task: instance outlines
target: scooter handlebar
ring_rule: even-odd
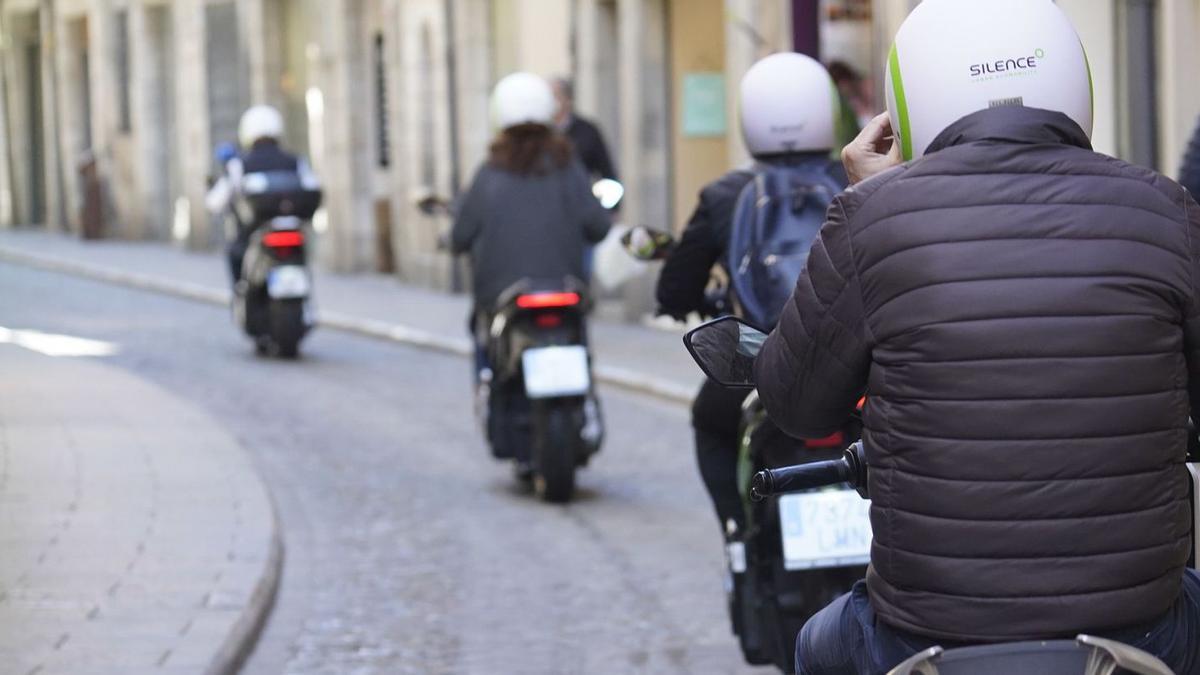
[[[865,481],[865,464],[861,455],[861,444],[856,444],[847,449],[843,457],[836,460],[822,461],[761,471],[753,476],[751,486],[752,499],[759,500],[772,496],[846,483],[857,489],[863,488]]]

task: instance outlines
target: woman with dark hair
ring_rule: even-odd
[[[584,278],[584,244],[603,241],[611,224],[609,215],[592,194],[590,181],[567,140],[552,128],[557,104],[548,82],[530,73],[515,73],[498,82],[492,96],[492,114],[499,133],[491,147],[489,158],[478,171],[459,207],[451,235],[451,249],[456,253],[470,253],[476,313],[490,314],[501,292],[523,278],[543,279]]]

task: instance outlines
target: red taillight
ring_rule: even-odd
[[[262,241],[265,246],[272,248],[289,248],[302,246],[304,242],[304,235],[298,231],[276,231],[265,234]]]
[[[536,326],[540,328],[555,328],[561,326],[563,322],[563,318],[560,314],[552,313],[537,314],[534,320]]]
[[[844,434],[841,432],[836,432],[826,438],[807,440],[805,442],[806,447],[818,449],[841,448],[844,444]]]
[[[553,308],[577,306],[581,301],[581,296],[574,292],[555,292],[551,293],[536,293],[517,296],[516,303],[519,308],[526,309]]]

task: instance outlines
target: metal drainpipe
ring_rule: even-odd
[[[446,55],[449,119],[450,165],[451,197],[456,202],[461,192],[460,140],[459,134],[456,47],[455,0],[443,0],[446,42]],[[451,265],[451,288],[456,293],[464,290],[464,277],[461,258],[453,257]]]

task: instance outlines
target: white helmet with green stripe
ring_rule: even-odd
[[[920,158],[937,135],[958,120],[976,111],[999,106],[1022,106],[1063,112],[1091,136],[1093,124],[1093,102],[1091,76],[1085,51],[1071,22],[1052,0],[925,0],[911,13],[898,32],[887,66],[886,89],[891,120],[905,159]]]
[[[740,115],[743,137],[750,154],[757,156],[800,152],[827,151],[835,146],[834,118],[837,101],[833,82],[827,71],[818,61],[798,53],[784,52],[770,55],[753,64],[743,77],[740,88]]]

